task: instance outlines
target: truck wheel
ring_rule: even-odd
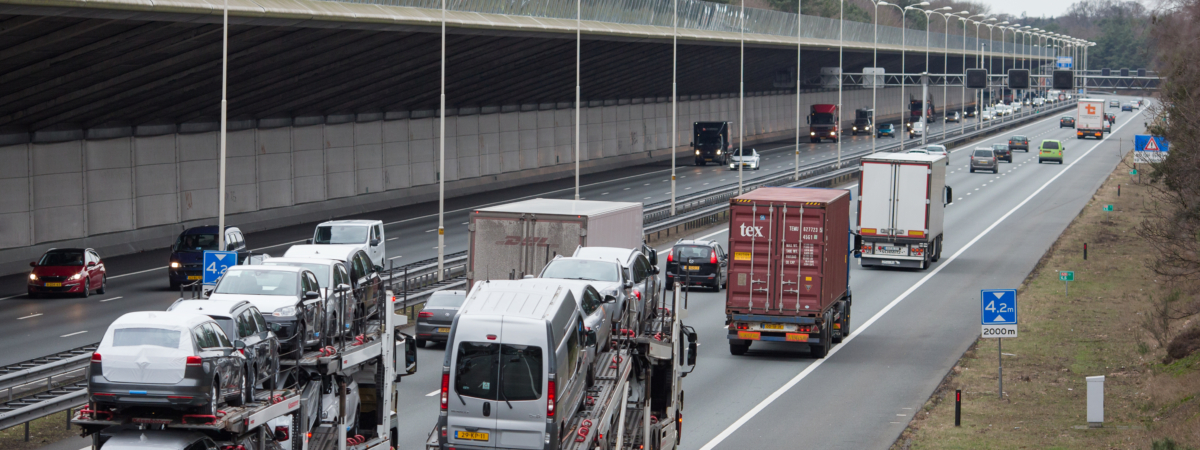
[[[745,355],[748,350],[751,344],[748,342],[744,344],[737,344],[731,340],[729,346],[731,354],[735,356],[740,356]]]
[[[812,357],[820,359],[826,356],[832,345],[832,321],[830,316],[826,316],[819,338],[822,343],[821,345],[810,345],[810,352]]]

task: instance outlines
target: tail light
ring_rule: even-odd
[[[736,325],[736,329],[741,330],[748,330],[749,328],[747,323],[737,323]]]
[[[97,353],[93,353],[91,357],[91,362],[95,363],[99,363],[102,359],[101,354]]]
[[[202,363],[202,358],[198,356],[188,356],[186,359],[186,366],[200,366]]]
[[[869,244],[865,244],[861,246],[861,252],[865,254],[872,254],[873,252],[873,246]]]
[[[443,373],[441,385],[440,406],[443,411],[447,410],[448,402],[449,378],[449,373]]]
[[[918,257],[923,256],[924,252],[924,248],[910,248],[910,252],[912,256],[916,256]]]
[[[673,262],[673,258],[672,251],[669,250],[667,254],[667,262]]]
[[[418,318],[431,318],[435,315],[431,312],[427,311],[422,311],[418,313]]]
[[[716,253],[714,249],[711,253],[710,262],[712,264],[718,264],[717,254]]]
[[[548,380],[547,395],[546,418],[552,418],[555,416],[556,386],[555,380]]]
[[[637,301],[641,301],[642,299],[642,294],[639,289],[634,289],[633,292],[635,297]]]

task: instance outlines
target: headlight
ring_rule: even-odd
[[[700,150],[696,150],[695,153],[697,156],[701,154]]]
[[[719,148],[716,152],[717,155],[721,155],[722,153],[722,152]]]
[[[179,262],[175,261],[171,261],[169,266],[171,267],[169,268],[179,268],[180,266]]]
[[[735,168],[735,164],[730,164],[729,167],[730,169],[734,169]]]
[[[815,136],[815,132],[810,132],[810,136]]]
[[[29,279],[32,280],[37,280],[38,278],[36,274],[32,273],[29,274]]]
[[[857,127],[855,126],[851,128],[853,129],[851,130],[856,131],[857,129]]]
[[[870,126],[866,126],[865,129],[866,130],[870,130],[871,127]]]
[[[831,137],[832,136],[835,136],[835,132],[830,132]]]
[[[84,272],[79,272],[69,278],[71,280],[77,280],[82,278],[84,274]]]
[[[276,309],[273,313],[273,316],[279,317],[280,316],[295,316],[299,310],[294,306],[288,306]]]

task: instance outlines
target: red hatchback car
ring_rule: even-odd
[[[100,295],[106,292],[106,272],[103,261],[93,249],[69,248],[65,249],[50,249],[38,261],[29,263],[33,269],[28,277],[27,288],[29,297],[35,298],[43,294],[75,294],[86,298],[93,291]]]

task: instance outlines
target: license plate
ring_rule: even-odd
[[[186,278],[189,280],[198,280],[202,279],[202,276],[198,275],[190,275]]]
[[[890,254],[899,255],[904,253],[905,249],[904,247],[881,246],[877,249],[877,253],[886,254]]]
[[[784,330],[785,326],[782,324],[772,324],[766,323],[762,325],[764,329],[771,330]]]
[[[459,439],[470,440],[485,441],[489,440],[489,434],[481,432],[457,431],[455,436]]]
[[[46,284],[45,282],[45,287],[61,287],[64,285],[60,282],[47,282]]]
[[[447,333],[451,330],[449,328],[445,327],[441,328],[437,328],[437,332],[440,333]]]
[[[698,271],[700,270],[700,266],[686,266],[686,270],[691,271]]]

